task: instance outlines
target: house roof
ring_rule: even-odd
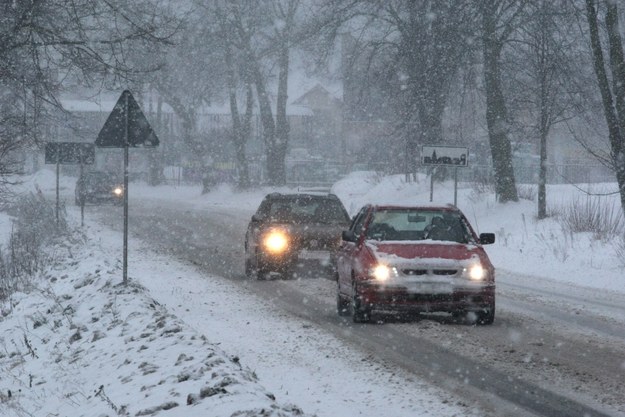
[[[325,88],[321,84],[317,83],[317,84],[298,98],[291,103],[297,105],[309,106],[311,98],[315,96],[320,96],[325,98],[329,102],[340,105],[341,101],[333,95]]]

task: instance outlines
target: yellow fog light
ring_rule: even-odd
[[[482,280],[485,278],[486,272],[482,266],[478,264],[469,267],[468,271],[468,275],[471,280]]]
[[[288,247],[289,242],[287,234],[285,232],[277,230],[273,230],[264,236],[263,242],[265,247],[269,252],[276,253],[280,253],[285,251]]]

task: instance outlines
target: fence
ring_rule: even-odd
[[[353,166],[347,166],[339,163],[323,161],[308,161],[304,162],[292,163],[286,165],[286,175],[287,185],[293,186],[316,187],[328,187],[351,171],[375,171],[384,174],[401,173],[387,166],[360,164]],[[562,184],[573,183],[577,184],[590,183],[615,182],[615,175],[611,170],[603,165],[575,164],[549,164],[547,168],[547,184]],[[492,166],[484,165],[472,165],[468,167],[458,169],[458,181],[463,182],[475,182],[485,184],[494,183]],[[539,176],[539,164],[523,165],[514,165],[515,180],[519,184],[537,184]],[[264,184],[267,179],[264,164],[254,161],[248,166],[250,177],[255,184]],[[177,183],[192,183],[191,178],[182,174],[182,168],[176,167],[178,170],[174,176]],[[424,174],[430,173],[424,168],[420,168],[418,172]],[[236,181],[236,173],[233,173],[229,181]],[[454,172],[448,169],[446,174],[451,178]]]
[[[575,164],[549,164],[547,167],[547,184],[592,183],[615,182],[615,175],[613,171],[603,165]],[[459,180],[466,182],[474,182],[489,183],[493,182],[493,170],[491,166],[479,165],[473,165],[459,170]],[[533,164],[531,165],[515,165],[514,168],[515,179],[518,184],[537,184],[539,177],[539,164]]]

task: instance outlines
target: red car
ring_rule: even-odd
[[[463,213],[454,206],[383,206],[367,205],[360,210],[351,223],[350,228],[342,233],[342,243],[337,254],[337,307],[339,315],[352,315],[353,322],[369,322],[373,311],[438,312],[448,312],[481,324],[493,324],[495,313],[495,269],[481,245],[495,243],[494,233],[482,233],[478,237]]]

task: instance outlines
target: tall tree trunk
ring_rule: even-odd
[[[242,146],[237,149],[237,156],[239,163],[239,187],[244,189],[249,187],[251,184],[245,148],[245,144],[249,139],[251,135],[251,122],[253,114],[254,96],[251,82],[248,79],[246,87],[246,109],[243,120],[241,123],[241,138]]]
[[[289,138],[289,131],[290,129],[286,113],[286,108],[288,97],[287,85],[289,68],[289,51],[288,40],[284,39],[280,49],[279,64],[279,76],[278,91],[276,113],[276,139],[275,148],[273,152],[274,161],[276,172],[276,180],[278,184],[286,184],[286,179],[285,160]]]
[[[155,186],[161,183],[163,176],[162,157],[162,153],[156,149],[149,150],[148,158],[149,162],[148,185]],[[158,131],[163,131],[163,115],[162,110],[163,98],[159,95],[157,100],[156,117],[156,123],[158,127]]]
[[[253,73],[254,71],[254,83],[256,87],[260,113],[260,117],[263,128],[263,137],[266,150],[266,164],[268,180],[271,185],[281,185],[278,179],[278,169],[277,164],[280,159],[274,156],[276,144],[276,128],[270,102],[265,84],[265,80],[257,64],[254,64]]]
[[[537,219],[543,219],[547,217],[546,191],[547,175],[547,143],[548,131],[549,129],[547,125],[541,123],[540,130],[540,165],[539,170],[538,193],[538,206]]]
[[[232,134],[238,169],[238,187],[242,189],[248,188],[250,184],[249,171],[246,155],[246,145],[250,132],[250,123],[253,104],[253,94],[251,85],[249,81],[247,82],[246,107],[245,119],[241,121],[236,94],[236,81],[234,64],[229,46],[226,46],[225,58],[227,69],[227,77],[232,124]]]
[[[495,189],[500,202],[518,201],[518,197],[512,161],[511,145],[507,133],[508,126],[507,111],[503,95],[500,74],[500,58],[502,43],[498,38],[496,30],[495,9],[485,2],[481,7],[485,88],[486,86],[486,115],[490,146],[495,178]]]
[[[608,12],[606,16],[606,24],[610,49],[611,66],[613,73],[612,75],[615,83],[615,91],[617,95],[617,104],[615,109],[607,75],[599,34],[597,13],[594,0],[586,0],[587,19],[589,26],[594,67],[602,100],[611,147],[611,152],[621,199],[622,210],[625,214],[625,153],[622,132],[625,125],[619,127],[619,119],[618,108],[624,111],[620,114],[621,120],[625,120],[625,102],[618,103],[618,99],[624,100],[623,84],[625,77],[623,66],[622,44],[618,31],[618,19],[616,5],[608,3]]]
[[[546,47],[544,41],[544,33],[541,39],[540,52],[540,65],[541,71],[540,75],[539,117],[540,162],[538,188],[538,210],[537,215],[538,219],[543,219],[547,217],[546,187],[547,177],[547,140],[551,124],[551,119],[550,96],[546,70]]]
[[[536,48],[538,64],[539,80],[539,95],[538,99],[539,115],[538,125],[539,129],[539,152],[540,156],[539,163],[538,196],[537,219],[545,219],[547,216],[547,197],[546,193],[547,173],[547,140],[551,124],[552,107],[550,105],[550,91],[548,69],[548,55],[546,38],[547,25],[546,21],[547,12],[545,9],[545,0],[540,3],[538,10],[539,14],[539,37]]]
[[[420,145],[438,145],[445,144],[443,136],[442,119],[445,100],[441,97],[445,95],[440,90],[431,93],[438,94],[439,97],[428,99],[422,98],[419,104],[418,117],[419,115],[420,139]],[[435,175],[435,180],[440,181],[447,179],[449,170],[441,166],[432,170],[432,175]],[[409,150],[415,153],[415,157],[411,157],[413,163],[416,163],[416,149]]]
[[[623,213],[625,214],[625,60],[623,54],[623,44],[620,35],[617,2],[607,1],[606,27],[608,32],[608,37],[613,85],[616,105],[618,129],[619,136],[610,137],[612,159],[615,169],[617,181],[619,188]]]

